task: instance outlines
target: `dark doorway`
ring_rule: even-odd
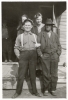
[[[7,24],[9,35],[12,41],[12,61],[16,62],[14,61],[16,61],[16,57],[14,53],[14,46],[17,35],[17,28],[19,21],[19,17],[20,19],[21,15],[25,14],[29,16],[28,17],[32,19],[33,20],[34,20],[34,16],[37,12],[41,12],[43,16],[43,23],[45,23],[46,18],[52,18],[52,10],[53,12],[52,7],[53,4],[48,2],[49,3],[43,2],[2,2],[2,21],[5,20],[7,21]]]
[[[53,19],[53,7],[51,6],[40,6],[40,9],[43,16],[43,23],[45,23],[46,19],[49,18]]]

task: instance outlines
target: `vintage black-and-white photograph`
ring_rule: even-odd
[[[2,40],[2,93],[3,97],[2,98],[46,98],[66,98],[66,78],[67,80],[66,71],[67,64],[66,61],[66,49],[67,51],[66,44],[66,39],[67,35],[66,34],[67,18],[67,14],[66,1],[54,1],[28,1],[14,1],[16,2],[10,1],[1,1],[2,23],[2,33],[1,31],[2,37],[1,36]]]

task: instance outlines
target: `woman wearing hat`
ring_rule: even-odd
[[[37,35],[41,33],[39,32],[41,32],[46,28],[44,27],[45,25],[46,24],[42,23],[42,14],[38,12],[34,17],[35,23],[34,28],[33,26],[34,33]]]
[[[22,23],[28,18],[27,15],[25,15],[25,14],[21,16],[18,27],[17,28],[17,36],[20,34],[22,34],[24,30],[23,31]]]
[[[46,24],[42,23],[42,19],[43,17],[41,13],[39,12],[35,14],[34,17],[35,23],[32,29],[33,32],[38,36],[41,32],[45,30],[45,25]],[[36,70],[37,68],[36,73],[39,74],[40,77],[41,73],[41,68],[40,63],[39,56],[37,56],[37,65]]]
[[[56,90],[57,83],[58,77],[58,67],[59,57],[61,53],[61,47],[58,36],[57,35],[57,34],[52,31],[53,24],[51,19],[47,19],[45,23],[45,31],[41,32],[41,34],[39,34],[38,39],[38,43],[42,44],[41,45],[40,49],[39,47],[38,50],[38,54],[40,57],[41,64],[43,75],[43,84],[44,88],[43,91],[43,95],[45,95],[45,97],[48,93],[48,91],[53,95],[55,96],[56,94],[55,90]]]

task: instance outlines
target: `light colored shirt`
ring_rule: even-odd
[[[26,34],[28,33],[24,33],[23,38],[23,44],[24,48],[25,48],[30,50],[35,48],[35,40],[32,34],[30,33]]]
[[[21,41],[21,35],[18,35],[16,39],[14,49],[18,50],[18,54],[16,53],[15,51],[16,55],[20,55],[19,54],[19,51],[32,50],[36,50],[35,44],[35,42],[36,44],[35,39],[32,32],[28,33],[25,33],[24,31],[23,36],[23,46],[22,48]],[[36,38],[38,37],[36,36],[35,34]]]
[[[51,32],[47,32],[47,34],[49,37],[50,39],[51,35]]]

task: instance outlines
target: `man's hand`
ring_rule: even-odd
[[[44,59],[45,59],[42,53],[41,58]]]
[[[21,56],[17,56],[18,60],[20,57]]]
[[[35,46],[36,47],[40,47],[42,45],[40,43],[36,43]]]

